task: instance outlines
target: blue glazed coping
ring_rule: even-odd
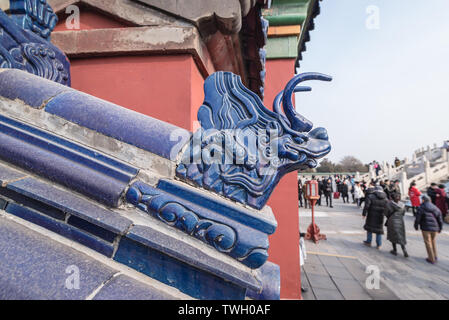
[[[0,158],[15,165],[50,179],[112,207],[118,206],[120,197],[131,180],[139,170],[76,144],[50,134],[43,131],[8,118],[0,116]]]
[[[129,165],[99,153],[99,152],[82,146],[44,131],[4,116],[0,115],[0,129],[5,130],[10,129],[6,127],[12,127],[18,130],[25,131],[31,135],[32,139],[34,135],[43,141],[36,140],[35,142],[45,146],[51,143],[58,144],[61,149],[50,149],[60,154],[64,154],[68,157],[71,157],[88,166],[92,166],[98,170],[110,175],[119,180],[129,182],[134,176],[138,174],[138,169]],[[81,153],[81,156],[76,155]]]
[[[259,282],[252,274],[242,271],[206,254],[201,250],[149,227],[139,226],[133,226],[126,238],[122,238],[114,259],[151,277],[168,285],[175,287],[181,291],[195,298],[202,299],[244,299],[247,288],[258,291],[262,288]]]
[[[170,160],[175,161],[182,148],[189,142],[191,134],[190,132],[170,124],[130,110],[111,103],[77,91],[71,91],[62,93],[50,101],[45,107],[45,111],[90,129],[158,155]]]
[[[209,195],[185,184],[172,180],[163,179],[159,181],[158,188],[186,200],[219,213],[224,216],[260,231],[269,234],[273,234],[277,227],[277,222],[272,216],[272,219],[262,216],[260,212],[255,212],[236,205],[216,196]]]
[[[256,300],[280,300],[280,289],[281,285],[280,280],[280,267],[273,263],[268,261],[265,265],[255,271],[261,280],[263,284],[263,288],[261,292],[257,292],[252,290],[247,290],[247,297]]]
[[[11,181],[16,181],[27,176],[25,174],[17,171],[0,165],[0,186],[6,187],[5,186]]]
[[[191,236],[195,236],[202,241],[209,244],[219,251],[236,259],[245,265],[253,269],[259,268],[267,260],[269,243],[267,234],[263,232],[245,225],[220,214],[206,207],[199,206],[198,204],[180,198],[176,195],[168,193],[160,189],[154,188],[142,182],[137,181],[129,189],[126,195],[126,200],[141,210],[164,222],[165,223],[183,231]]]
[[[41,108],[53,97],[63,92],[73,90],[68,87],[57,83],[28,73],[17,69],[10,69],[0,73],[0,96],[13,100],[18,99],[25,102],[25,103],[34,108]]]
[[[61,221],[56,220],[31,209],[14,203],[9,203],[6,207],[5,211],[11,214],[40,226],[67,238],[68,238],[88,247],[108,257],[112,257],[114,249],[114,245],[92,235],[90,235],[84,232]]]
[[[44,203],[65,212],[80,218],[93,224],[117,234],[124,235],[132,224],[132,221],[124,217],[120,216],[116,213],[102,208],[91,203],[71,193],[61,190],[32,178],[26,178],[9,184],[8,183],[7,188],[30,198]]]
[[[4,217],[0,217],[0,300],[84,300],[102,284],[112,277],[117,272],[108,266],[74,249],[57,242]],[[80,286],[78,290],[68,290],[66,286],[66,280],[75,271],[67,272],[69,266],[75,266],[79,269],[80,281]]]
[[[119,275],[108,281],[104,287],[95,295],[94,300],[177,300],[178,298],[158,289],[150,287],[125,275]]]

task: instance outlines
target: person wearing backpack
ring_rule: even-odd
[[[422,233],[428,256],[429,257],[425,260],[429,263],[434,264],[438,259],[437,254],[436,243],[436,239],[437,233],[441,233],[443,226],[443,219],[441,211],[433,204],[428,196],[423,196],[422,198],[423,202],[419,208],[416,217],[414,225],[415,229],[417,230],[421,229]]]

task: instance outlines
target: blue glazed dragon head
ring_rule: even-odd
[[[53,11],[51,7],[46,0],[11,0],[10,5],[9,16],[0,9],[0,68],[6,68],[19,69],[65,85],[70,86],[70,64],[65,54],[50,42],[50,36],[57,23],[57,16]]]
[[[266,108],[258,96],[243,85],[239,76],[226,72],[216,72],[205,81],[205,100],[198,113],[198,118],[201,123],[201,129],[195,133],[177,171],[177,176],[181,179],[258,209],[263,207],[282,176],[291,171],[317,167],[317,160],[327,155],[331,149],[326,129],[314,128],[311,122],[296,112],[292,102],[293,92],[311,90],[307,87],[298,87],[299,83],[309,80],[331,81],[331,77],[316,73],[306,73],[295,76],[275,99],[273,105],[273,111]]]

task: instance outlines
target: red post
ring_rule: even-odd
[[[316,244],[320,240],[325,240],[327,239],[325,235],[320,233],[320,228],[316,225],[314,217],[314,208],[316,203],[319,198],[318,182],[315,180],[310,180],[312,181],[307,181],[306,196],[310,203],[312,211],[312,222],[308,228],[305,236],[306,240],[313,240]]]

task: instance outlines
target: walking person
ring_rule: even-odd
[[[363,212],[363,218],[367,218],[364,227],[367,232],[367,239],[363,243],[367,246],[371,246],[372,238],[373,233],[376,234],[376,241],[377,249],[380,249],[382,242],[382,236],[384,233],[384,218],[387,214],[388,208],[388,201],[385,193],[382,188],[382,187],[378,186],[365,197],[365,206]]]
[[[389,252],[396,256],[397,254],[397,245],[401,246],[404,255],[407,259],[408,255],[405,245],[406,245],[406,235],[404,219],[405,211],[405,205],[400,201],[400,197],[396,194],[394,199],[388,203],[387,218],[386,227],[387,225],[387,239],[392,243],[393,249]]]
[[[352,203],[354,204],[356,203],[354,194],[355,188],[354,190],[355,184],[355,177],[353,177],[355,176],[351,177],[349,181],[350,181],[350,187],[352,198]]]
[[[341,185],[341,192],[342,198],[344,203],[349,203],[349,190],[348,181],[345,179]],[[345,200],[346,198],[346,202]]]
[[[360,182],[356,181],[358,182],[355,182],[354,191],[354,197],[357,204],[357,207],[360,208],[361,206],[361,200],[364,196],[364,194],[360,185]]]
[[[325,182],[323,186],[323,189],[326,200],[326,206],[328,206],[331,208],[333,208],[332,203],[333,189],[332,182],[331,178],[328,178]]]
[[[416,187],[416,182],[414,181],[411,182],[409,189],[409,196],[411,203],[413,214],[415,216],[416,216],[418,207],[421,205],[420,197],[422,194]]]
[[[305,182],[302,187],[302,192],[304,203],[304,208],[307,209],[308,207],[307,190],[307,185]]]
[[[436,183],[431,183],[431,185],[427,190],[427,194],[430,198],[433,204],[436,204],[436,189],[438,188]]]
[[[427,262],[433,264],[438,260],[438,257],[436,247],[436,237],[437,233],[441,233],[443,226],[443,220],[442,215],[439,209],[433,204],[428,196],[423,196],[423,202],[419,208],[416,216],[414,226],[416,230],[421,229],[422,233],[428,256],[426,259]]]
[[[399,180],[395,180],[391,186],[390,184],[389,197],[390,195],[390,200],[392,200],[394,199],[396,194],[398,194],[401,199],[400,181]]]
[[[299,206],[302,207],[303,205],[303,188],[302,181],[299,177],[298,182],[298,194]]]
[[[445,190],[445,186],[442,184],[440,184],[436,190],[435,188],[436,197],[435,201],[435,205],[439,208],[443,216],[443,219],[447,216],[448,210],[447,200],[446,199],[447,195]]]
[[[377,176],[379,176],[379,172],[381,169],[381,168],[378,162],[376,161],[374,161],[374,167],[376,175]]]
[[[365,201],[367,188],[366,182],[363,179],[360,185],[363,195],[363,196],[360,200],[360,207],[364,201]]]

